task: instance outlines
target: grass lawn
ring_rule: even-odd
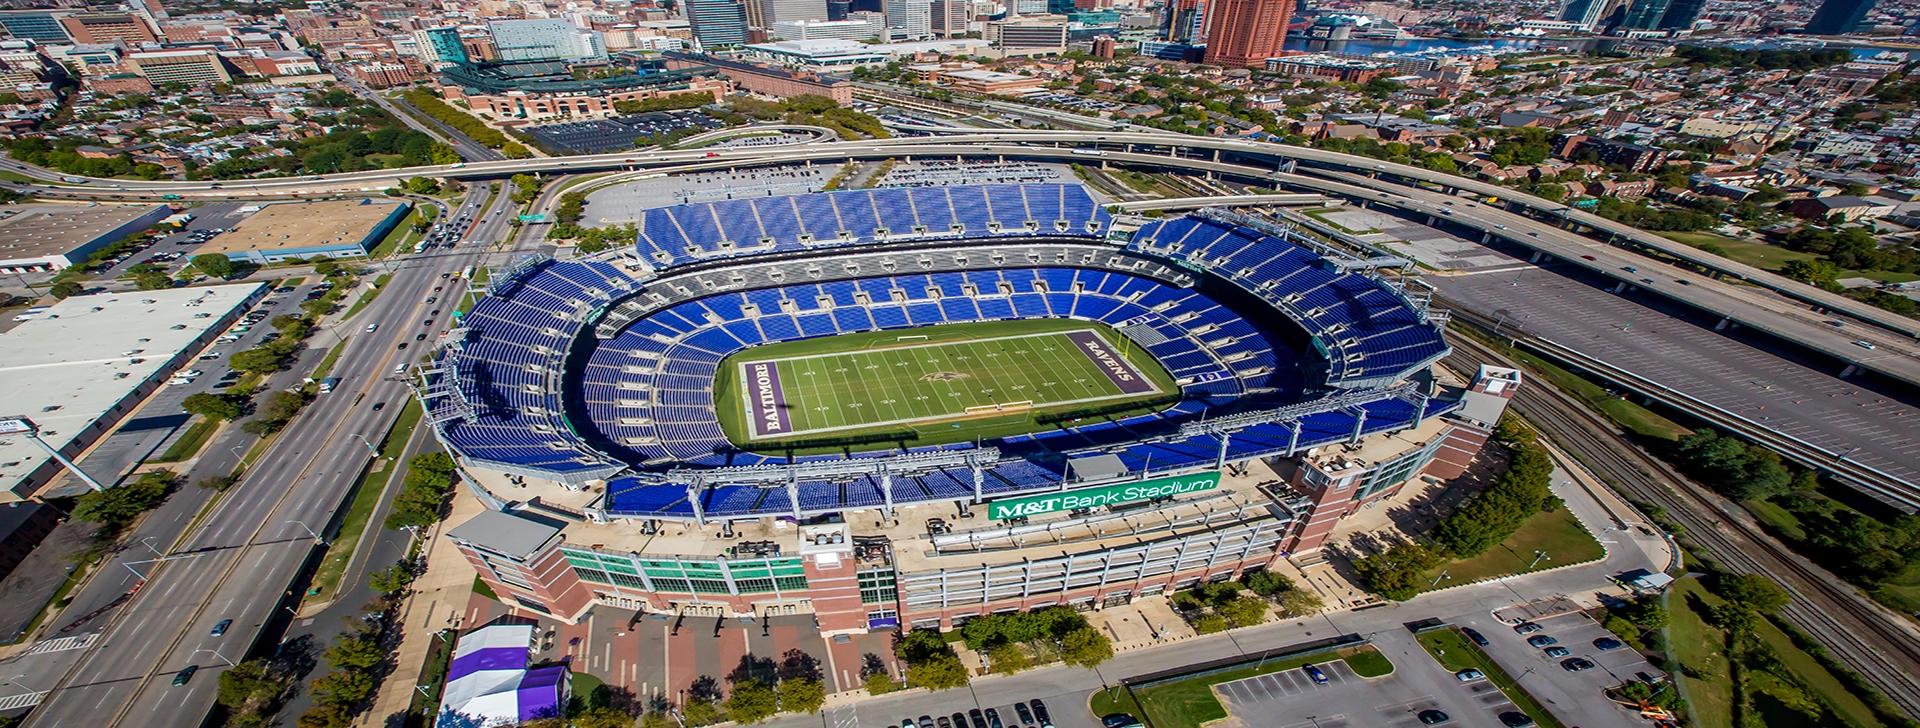
[[[1155,728],[1197,728],[1206,723],[1228,717],[1228,713],[1212,691],[1213,685],[1300,668],[1308,664],[1324,664],[1337,659],[1346,660],[1355,673],[1364,676],[1377,676],[1392,672],[1392,664],[1371,645],[1362,646],[1332,651],[1315,651],[1307,654],[1268,660],[1239,668],[1139,689],[1111,691],[1123,695],[1131,691],[1131,698],[1110,697],[1105,693],[1095,693],[1091,705],[1096,715],[1105,715],[1111,712],[1127,712],[1138,716],[1144,714]],[[1130,702],[1141,712],[1125,709]]]
[[[350,320],[375,299],[391,278],[391,274],[383,274],[375,279],[370,290],[363,293],[345,315],[342,320]]]
[[[1770,621],[1761,620],[1756,633],[1785,669],[1805,690],[1758,669],[1749,669],[1753,708],[1768,726],[1833,726],[1837,728],[1879,728],[1884,725],[1863,700],[1848,691],[1841,681],[1812,656],[1796,646],[1791,638]],[[1672,654],[1680,663],[1697,669],[1709,677],[1685,679],[1690,716],[1699,728],[1732,728],[1734,694],[1723,632],[1708,623],[1695,605],[1717,606],[1723,602],[1695,578],[1687,578],[1676,582],[1668,600],[1671,618],[1668,634]],[[1810,698],[1820,701],[1818,718],[1787,704]]]
[[[498,596],[480,577],[476,576],[472,588],[472,592],[488,599],[498,601]]]
[[[1417,639],[1435,660],[1451,673],[1470,668],[1480,669],[1523,712],[1534,719],[1537,724],[1551,728],[1563,728],[1562,724],[1546,710],[1509,675],[1481,650],[1470,642],[1454,627],[1427,630],[1417,635]]]
[[[715,390],[721,427],[731,441],[757,451],[786,452],[788,444],[835,453],[838,447],[892,447],[904,440],[919,446],[1001,437],[1074,424],[1046,422],[1041,415],[1113,407],[1117,418],[1152,410],[1178,389],[1174,379],[1151,356],[1102,324],[1053,319],[966,324],[832,336],[758,347],[723,361]],[[756,391],[742,380],[742,363],[771,362],[769,386],[787,408],[777,431],[757,433],[761,421],[748,419],[749,410],[759,409],[745,394]],[[1100,349],[1132,364],[1141,391],[1126,392],[1101,369],[1094,357],[1068,338],[1069,332],[1090,330],[1106,342]],[[872,437],[893,437],[883,443],[871,443]]]
[[[0,170],[0,180],[17,183],[28,184],[45,184],[45,181],[32,178],[20,173],[9,170]]]
[[[1443,588],[1450,584],[1465,584],[1476,580],[1525,572],[1534,560],[1536,550],[1545,551],[1548,557],[1533,566],[1534,570],[1549,569],[1559,565],[1582,563],[1601,558],[1605,550],[1564,506],[1551,512],[1536,514],[1511,536],[1485,553],[1472,558],[1447,562],[1441,569],[1435,569],[1423,575],[1423,582],[1431,584],[1444,568],[1452,580],[1439,583],[1435,588]]]
[[[412,225],[422,217],[418,207],[400,222],[369,254],[370,259],[383,258],[393,253],[395,249],[411,243],[412,233]]]
[[[280,286],[291,287],[301,285],[304,281],[304,277],[291,277],[278,282]]]
[[[1697,669],[1707,676],[1703,678],[1685,677],[1685,687],[1692,723],[1700,728],[1732,728],[1732,709],[1733,693],[1729,662],[1724,654],[1724,633],[1705,622],[1703,616],[1690,607],[1690,596],[1698,596],[1718,604],[1718,598],[1710,595],[1697,579],[1689,578],[1677,581],[1668,597],[1671,620],[1666,632],[1672,657],[1682,665]]]
[[[194,457],[204,446],[218,426],[218,421],[208,418],[202,417],[192,425],[165,451],[159,456],[148,461],[167,463],[180,462]]]
[[[1803,541],[1806,536],[1797,518],[1785,509],[1773,502],[1761,500],[1739,501],[1741,506],[1755,516],[1763,525],[1791,541]]]
[[[1896,577],[1885,582],[1871,592],[1876,599],[1907,614],[1914,614],[1920,611],[1920,564],[1909,564],[1906,570]]]
[[[331,600],[339,593],[344,572],[388,483],[396,472],[405,466],[400,458],[422,413],[417,401],[410,399],[381,444],[381,459],[373,465],[381,470],[370,471],[363,476],[338,530],[330,542],[325,558],[317,569],[310,588],[301,604]]]
[[[1728,258],[1770,271],[1776,271],[1790,261],[1819,259],[1817,254],[1796,251],[1766,243],[1737,239],[1714,233],[1692,232],[1659,232],[1661,236],[1696,247],[1711,244],[1724,249]],[[1920,275],[1888,271],[1863,271],[1841,270],[1840,278],[1864,277],[1891,283],[1900,283],[1920,280]]]
[[[318,381],[326,378],[344,350],[345,342],[341,342],[331,349],[318,366],[311,376],[313,380]]]

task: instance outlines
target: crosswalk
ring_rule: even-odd
[[[98,632],[81,635],[40,641],[22,655],[33,655],[78,649],[83,649],[91,645],[98,636]]]
[[[22,694],[0,697],[0,711],[10,711],[35,706],[41,703],[47,694],[46,692],[32,692]]]

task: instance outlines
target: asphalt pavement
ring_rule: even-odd
[[[445,274],[482,263],[487,249],[473,246],[465,251],[404,258],[383,294],[347,326],[346,347],[333,372],[344,380],[338,390],[320,397],[278,437],[247,477],[220,500],[164,564],[147,564],[149,582],[105,625],[104,636],[88,649],[56,654],[80,656],[58,681],[60,688],[29,716],[28,725],[134,725],[183,728],[198,725],[210,708],[219,669],[256,649],[255,639],[283,619],[281,608],[293,601],[287,587],[319,549],[303,524],[328,524],[370,455],[358,437],[376,437],[388,428],[399,407],[371,410],[375,401],[398,402],[409,394],[405,384],[391,376],[395,364],[410,362],[417,351],[399,352],[396,345],[418,333],[437,333],[450,323],[451,304],[430,317],[424,299]],[[495,215],[473,235],[499,240],[506,215]],[[171,686],[170,677],[191,664],[203,670],[185,685]],[[208,634],[213,623],[233,618],[234,626],[221,637]],[[384,322],[377,334],[360,334],[366,322]],[[324,353],[324,332],[310,351]],[[60,675],[57,664],[37,674]],[[296,373],[313,365],[304,359]],[[431,317],[432,327],[415,323]]]

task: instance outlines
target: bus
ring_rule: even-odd
[[[416,255],[422,253],[426,250],[430,243],[430,241],[423,239],[416,244],[413,251]]]
[[[1105,156],[1107,152],[1099,150],[1075,149],[1071,154],[1086,156]]]
[[[319,393],[330,393],[338,386],[341,380],[337,377],[329,377],[321,380],[318,389]]]
[[[467,280],[472,280],[475,268],[472,266],[467,266],[458,276],[459,278]]]

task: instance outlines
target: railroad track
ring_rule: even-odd
[[[1868,680],[1909,716],[1920,716],[1920,637],[1904,618],[1882,607],[1764,533],[1744,510],[1689,480],[1630,441],[1578,401],[1548,385],[1522,387],[1514,407],[1608,482],[1640,501],[1659,505],[1685,528],[1693,549],[1733,571],[1763,574],[1774,578],[1795,597],[1779,615],[1824,645],[1833,657]],[[1480,365],[1513,366],[1487,346],[1465,337],[1451,337],[1455,348],[1448,365],[1475,371]]]

